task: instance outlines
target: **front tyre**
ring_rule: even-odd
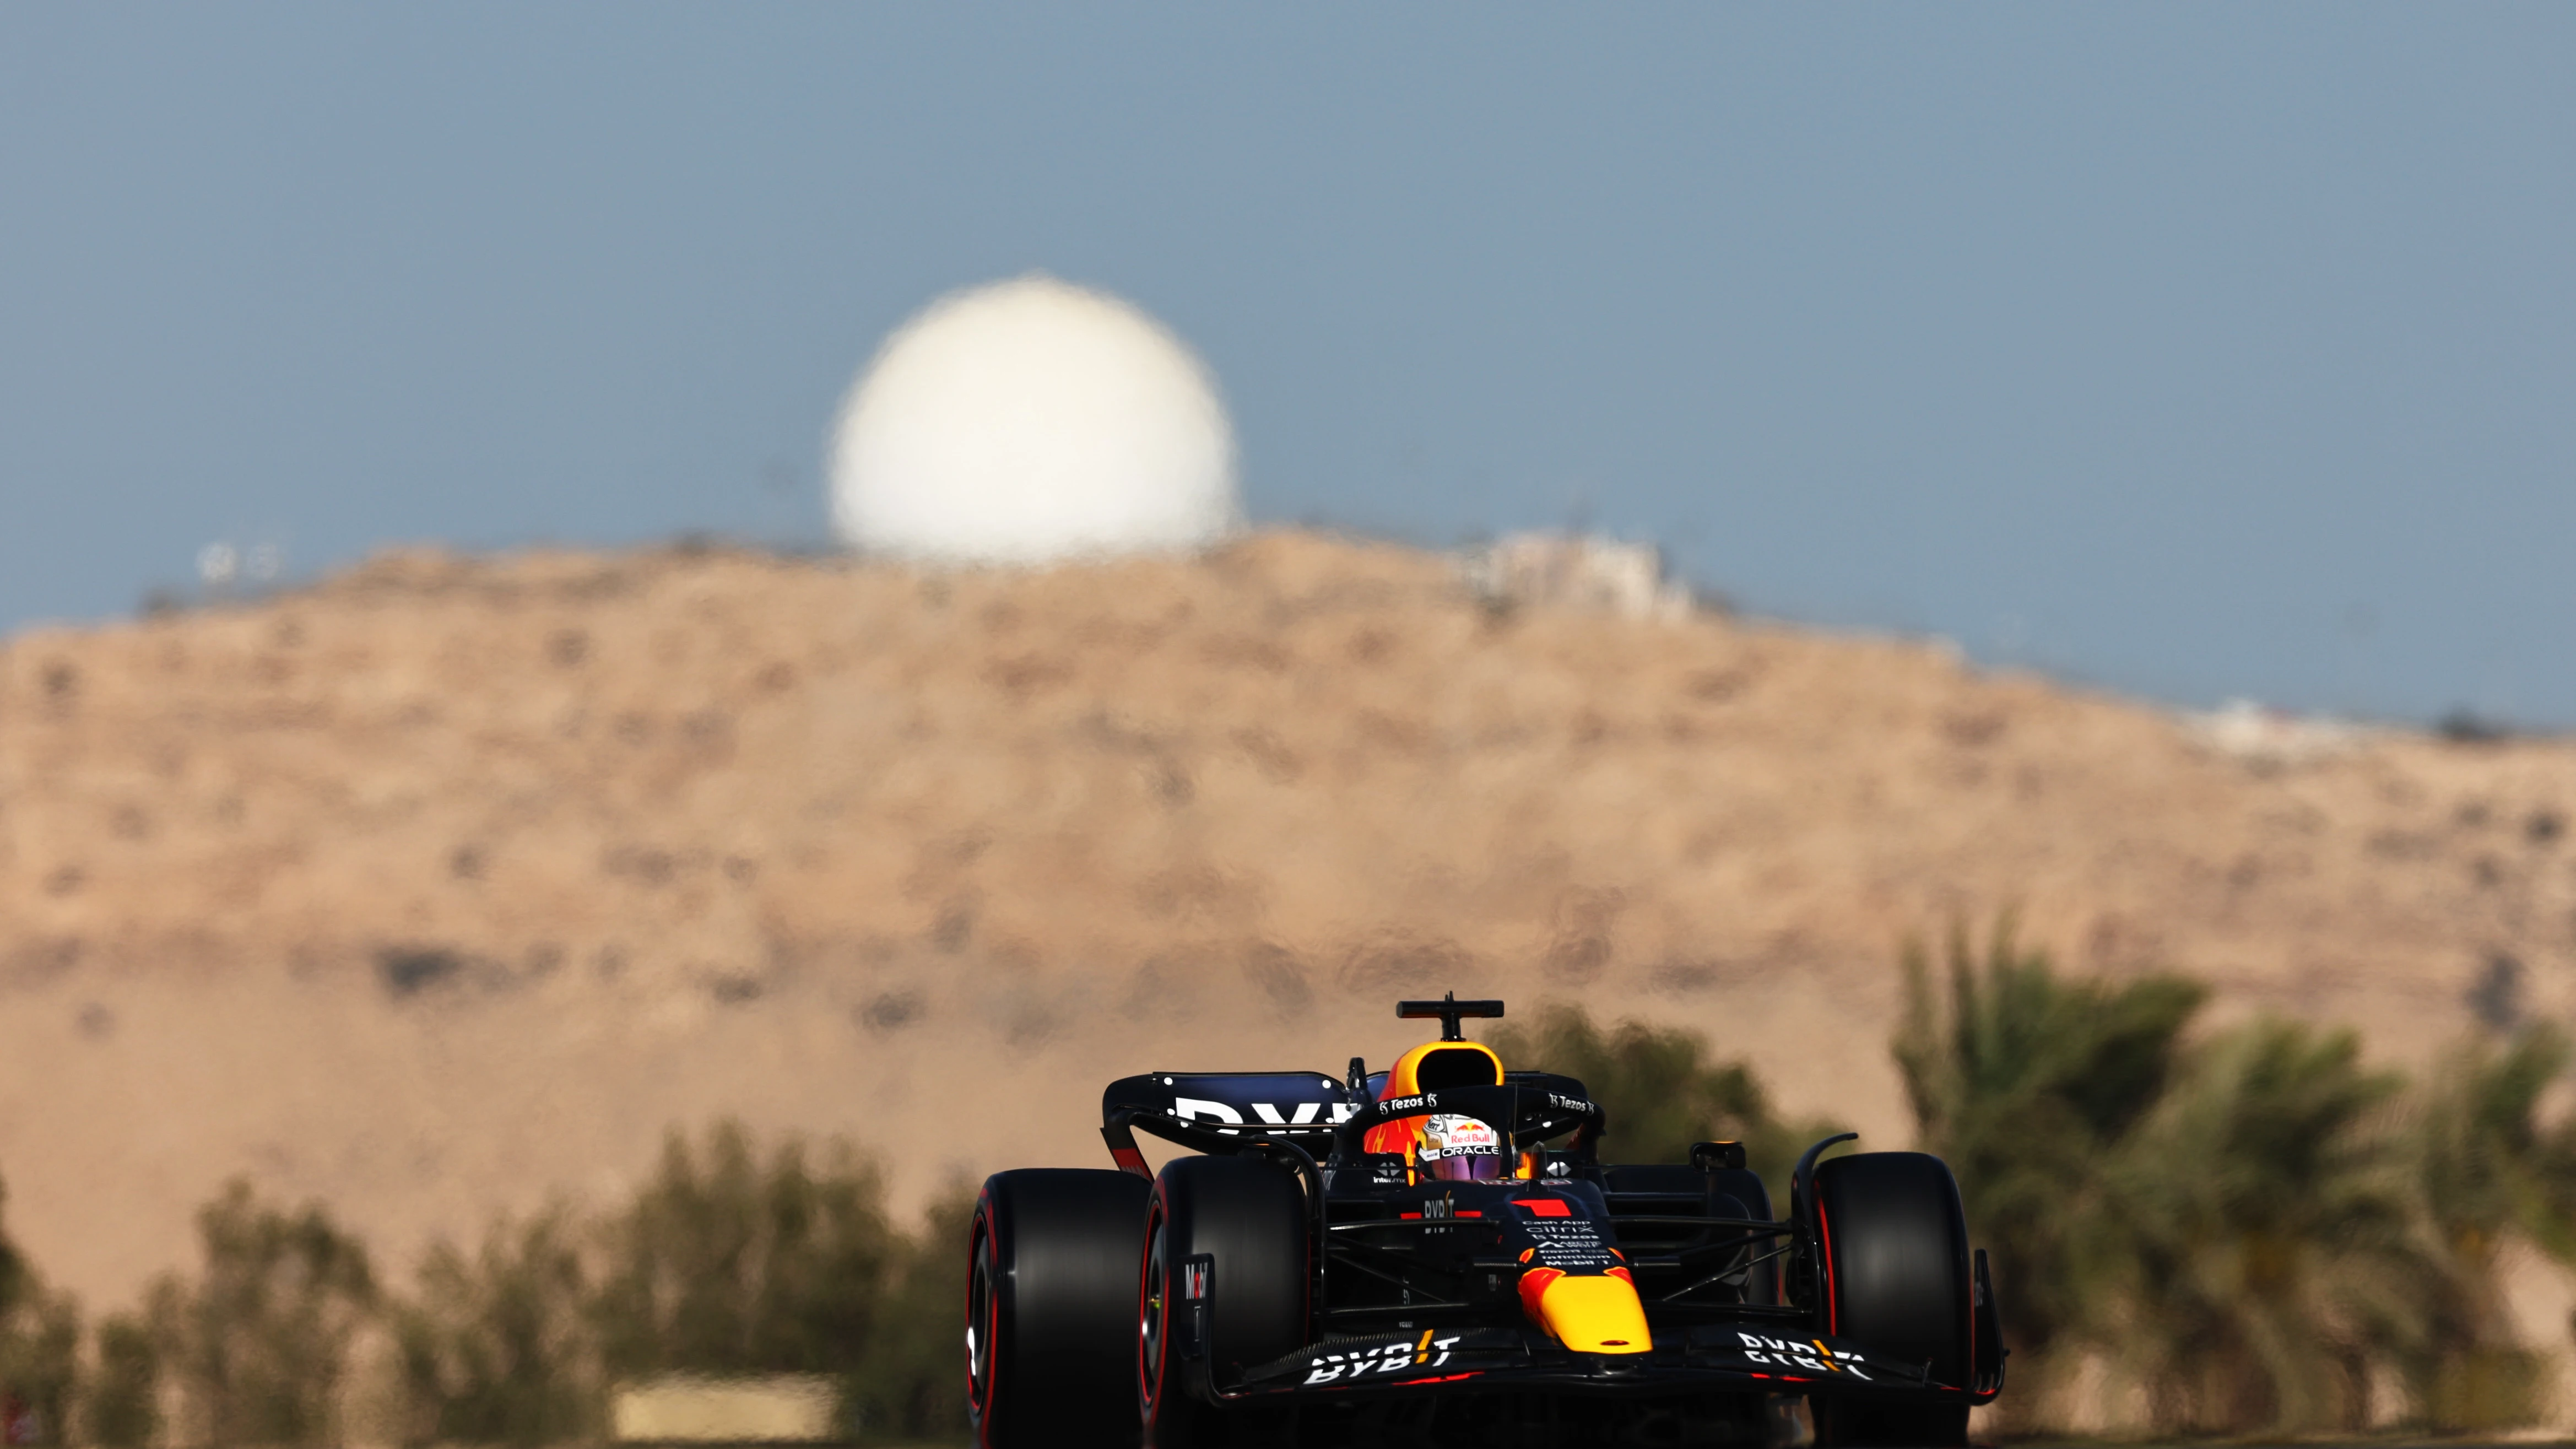
[[[978,1449],[1127,1449],[1136,1442],[1139,1419],[1127,1385],[1127,1352],[1138,1267],[1139,1236],[1153,1186],[1138,1175],[1106,1170],[1036,1169],[997,1173],[983,1185],[971,1225],[966,1331],[970,1420]]]
[[[1214,1378],[1282,1357],[1307,1343],[1308,1273],[1305,1208],[1298,1182],[1280,1167],[1252,1158],[1181,1157],[1166,1165],[1156,1183],[1146,1218],[1134,1318],[1136,1406],[1146,1449],[1205,1449],[1226,1441],[1225,1411],[1191,1392],[1186,1264],[1203,1255],[1211,1261],[1204,1360]]]
[[[1889,1359],[1928,1362],[1933,1380],[1964,1392],[1974,1381],[1973,1279],[1964,1217],[1955,1180],[1941,1159],[1920,1153],[1868,1153],[1826,1160],[1815,1170],[1818,1226],[1823,1248],[1825,1328]],[[1966,1403],[1898,1404],[1820,1397],[1814,1401],[1819,1446],[1924,1446],[1929,1449],[1966,1444]]]

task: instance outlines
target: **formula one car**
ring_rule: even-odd
[[[1103,1134],[1116,1168],[1003,1171],[984,1183],[971,1227],[966,1334],[970,1412],[981,1449],[1247,1446],[1266,1443],[1346,1445],[1404,1438],[1486,1446],[1777,1442],[1794,1397],[1808,1399],[1819,1445],[1963,1445],[1968,1409],[2001,1391],[2005,1350],[1983,1250],[1971,1253],[1955,1180],[1938,1158],[1912,1153],[1821,1154],[1853,1133],[1815,1143],[1795,1166],[1784,1220],[1736,1142],[1699,1142],[1683,1163],[1603,1165],[1597,1148],[1611,1126],[1579,1080],[1506,1067],[1490,1047],[1463,1038],[1462,1019],[1502,1016],[1502,1002],[1448,999],[1399,1003],[1399,1017],[1439,1019],[1442,1034],[1374,1074],[1356,1057],[1341,1080],[1321,1073],[1150,1073],[1114,1081],[1103,1094]],[[1133,1135],[1140,1130],[1194,1151],[1152,1172]]]

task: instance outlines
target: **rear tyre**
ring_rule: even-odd
[[[1308,1342],[1308,1248],[1304,1201],[1297,1181],[1279,1167],[1251,1158],[1182,1157],[1167,1164],[1156,1183],[1145,1220],[1141,1270],[1133,1298],[1135,1406],[1146,1449],[1205,1449],[1225,1443],[1228,1417],[1220,1407],[1194,1395],[1181,1340],[1189,1330],[1183,1269],[1187,1259],[1202,1255],[1212,1258],[1206,1360],[1215,1379],[1282,1357]]]
[[[1973,1284],[1964,1218],[1954,1178],[1939,1158],[1917,1153],[1871,1153],[1831,1159],[1817,1167],[1814,1178],[1824,1263],[1826,1331],[1855,1340],[1877,1358],[1929,1363],[1932,1379],[1963,1392],[1973,1381]],[[1882,1404],[1819,1397],[1815,1402],[1817,1441],[1821,1446],[1956,1446],[1966,1444],[1966,1404]]]
[[[979,1449],[1124,1449],[1135,1444],[1139,1426],[1133,1396],[1125,1390],[1140,1237],[1153,1185],[1137,1175],[1107,1170],[1037,1169],[999,1173],[985,1182],[972,1220],[967,1305],[968,1395],[971,1426]]]

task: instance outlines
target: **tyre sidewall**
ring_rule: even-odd
[[[1824,1328],[1882,1358],[1930,1364],[1933,1378],[1963,1390],[1973,1376],[1973,1286],[1964,1217],[1955,1180],[1940,1159],[1920,1153],[1872,1153],[1829,1159],[1815,1170],[1818,1227],[1824,1250]],[[1951,1445],[1965,1443],[1965,1404],[1877,1404],[1862,1400],[1818,1401],[1819,1442],[1829,1445]]]
[[[1217,1374],[1269,1361],[1302,1347],[1308,1339],[1308,1265],[1303,1203],[1298,1183],[1279,1167],[1250,1158],[1184,1157],[1167,1165],[1155,1186],[1140,1257],[1136,1336],[1136,1399],[1147,1449],[1191,1449],[1222,1438],[1223,1413],[1193,1393],[1179,1343],[1184,1329],[1181,1273],[1184,1259],[1204,1254],[1212,1258],[1208,1361]],[[1148,1321],[1161,1301],[1159,1331]]]
[[[966,1312],[984,1368],[976,1374],[978,1353],[969,1352],[969,1424],[979,1449],[1131,1445],[1137,1428],[1132,1397],[1123,1390],[1136,1248],[1151,1185],[1135,1175],[1109,1171],[1037,1169],[997,1174],[983,1185],[970,1230]]]

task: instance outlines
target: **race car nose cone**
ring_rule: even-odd
[[[1633,1285],[1624,1268],[1596,1276],[1569,1276],[1554,1268],[1533,1268],[1523,1275],[1519,1287],[1526,1315],[1570,1351],[1618,1355],[1647,1353],[1653,1347],[1646,1319]]]

